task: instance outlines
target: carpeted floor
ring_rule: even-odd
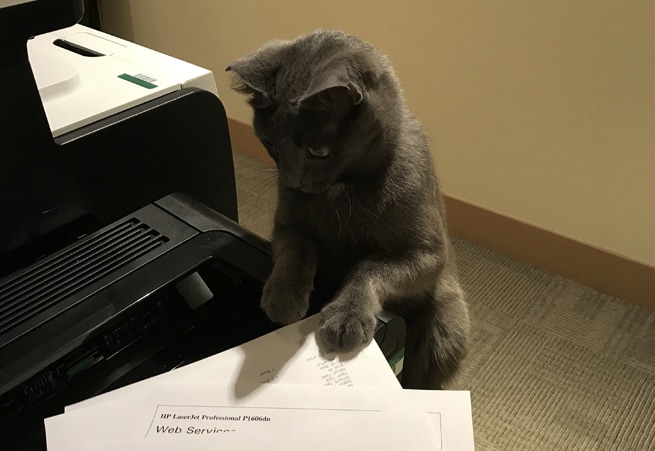
[[[475,431],[476,450],[620,450],[655,451],[655,312],[600,293],[570,280],[555,276],[460,239],[454,239],[461,277],[468,296],[472,319],[472,334],[469,352],[461,372],[450,388],[471,390]],[[241,225],[269,239],[276,199],[274,169],[236,152],[235,159]]]

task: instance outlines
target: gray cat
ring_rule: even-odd
[[[342,32],[320,30],[291,41],[272,41],[253,53],[231,63],[227,69],[236,73],[234,88],[247,95],[254,110],[254,131],[278,166],[279,198],[275,215],[272,242],[274,267],[263,291],[261,305],[271,320],[286,325],[306,316],[317,265],[340,278],[343,284],[333,300],[321,310],[318,338],[333,351],[346,352],[372,341],[377,313],[383,308],[404,317],[408,331],[402,383],[405,388],[441,388],[457,369],[465,350],[469,326],[468,312],[455,267],[453,252],[447,233],[445,210],[426,137],[418,120],[408,111],[399,83],[387,59],[369,44]]]

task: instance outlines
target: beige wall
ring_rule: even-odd
[[[215,0],[104,0],[106,31],[214,70],[220,94],[230,117],[247,122],[251,115],[242,98],[230,91],[224,68],[230,61],[251,51],[270,38],[291,38],[316,28],[339,28],[363,37],[389,55],[404,86],[410,107],[422,121],[432,140],[444,189],[449,195],[651,265],[655,262],[655,2],[636,0],[611,0],[381,1],[237,0],[232,2]]]

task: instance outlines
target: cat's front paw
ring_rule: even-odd
[[[293,323],[305,317],[309,306],[309,297],[311,289],[307,290],[299,289],[297,284],[289,283],[274,279],[269,279],[264,287],[261,302],[261,306],[271,321],[285,325]]]
[[[349,352],[369,343],[373,338],[375,330],[376,318],[374,314],[363,308],[336,302],[332,302],[324,307],[320,314],[320,318],[318,334],[318,339],[321,345],[325,347],[327,352]]]

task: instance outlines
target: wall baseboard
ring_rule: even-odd
[[[445,195],[449,227],[452,234],[466,240],[476,243],[520,261],[533,265],[552,273],[566,277],[605,293],[613,295],[655,310],[655,267],[650,266],[611,252],[555,233],[450,196]],[[254,135],[251,126],[233,119],[228,119],[233,150],[272,166],[273,162],[259,141]]]
[[[580,241],[575,240],[452,197],[445,196],[450,231],[454,235],[479,244],[505,255],[584,284],[598,290],[650,308],[655,310],[655,268],[642,263]]]

